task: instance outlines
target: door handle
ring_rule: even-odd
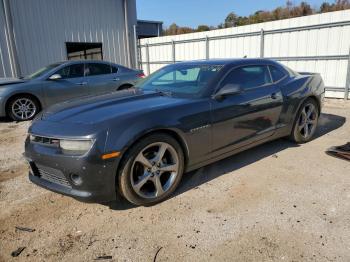
[[[114,78],[111,80],[115,81],[119,81],[121,79],[117,78]]]
[[[77,85],[83,86],[87,85],[87,82],[79,82],[81,83],[77,83]]]

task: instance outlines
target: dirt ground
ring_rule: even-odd
[[[97,259],[107,259],[115,261],[337,261],[350,261],[350,162],[326,155],[324,151],[334,145],[342,145],[350,140],[350,104],[340,100],[331,100],[326,102],[316,139],[309,143],[298,146],[283,139],[263,145],[185,175],[180,187],[171,199],[152,207],[134,207],[123,201],[106,205],[81,203],[68,197],[49,192],[30,183],[27,177],[27,167],[22,157],[23,143],[29,123],[0,122],[0,261],[91,261]],[[10,254],[20,247],[26,247],[18,257],[14,258]],[[16,227],[34,228],[34,232],[19,231]]]

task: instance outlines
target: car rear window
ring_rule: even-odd
[[[280,80],[286,76],[286,74],[282,71],[281,70],[274,66],[269,66],[271,74],[273,81],[274,82],[276,82]]]
[[[87,76],[102,75],[107,74],[111,74],[111,66],[107,64],[97,63],[88,63],[87,66]]]

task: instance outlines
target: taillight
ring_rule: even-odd
[[[145,78],[145,74],[144,73],[140,73],[136,75],[138,76],[137,77],[141,78]]]

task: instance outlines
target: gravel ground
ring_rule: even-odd
[[[87,204],[42,189],[28,182],[26,165],[22,157],[23,143],[29,123],[0,122],[0,261],[91,261],[99,257],[116,261],[207,261],[350,261],[350,162],[329,156],[324,153],[325,149],[334,145],[342,145],[350,140],[350,104],[340,100],[331,100],[326,102],[316,139],[307,144],[298,146],[282,139],[255,148],[185,175],[180,187],[171,199],[152,207],[134,207],[123,201],[109,205]],[[12,258],[10,253],[21,247],[26,247],[17,258]],[[31,228],[34,232],[16,230],[16,226]]]

